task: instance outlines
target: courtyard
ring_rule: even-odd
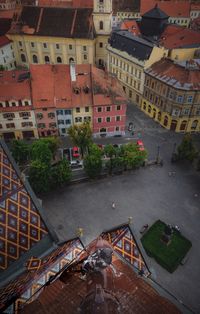
[[[200,313],[200,270],[199,266],[200,254],[199,224],[200,218],[200,173],[195,171],[188,163],[171,164],[170,160],[174,144],[180,142],[182,135],[173,133],[165,130],[147,117],[135,107],[130,107],[128,111],[127,123],[133,121],[135,129],[135,135],[131,137],[127,131],[126,138],[116,139],[118,138],[99,140],[99,142],[124,142],[137,139],[137,134],[140,133],[145,146],[149,152],[149,159],[154,159],[157,154],[158,146],[164,162],[163,167],[153,165],[118,176],[104,178],[97,181],[90,181],[72,185],[43,197],[43,205],[49,219],[61,241],[74,238],[78,227],[83,228],[83,234],[82,241],[87,244],[102,232],[120,224],[127,222],[129,217],[133,217],[132,226],[140,239],[140,229],[145,224],[152,224],[159,219],[167,223],[179,226],[183,235],[192,242],[192,247],[189,253],[189,259],[183,266],[179,266],[172,275],[156,263],[154,259],[147,257],[147,262],[153,277],[158,283],[168,290],[196,313]],[[113,201],[116,205],[115,210],[111,207]],[[198,145],[199,137],[195,136],[195,141]],[[173,172],[173,177],[169,174]]]

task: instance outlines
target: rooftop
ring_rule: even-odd
[[[147,0],[141,0],[140,11],[141,15],[143,15],[148,11],[152,9],[156,5],[169,16],[174,17],[190,17],[190,2],[187,0],[180,1],[170,0],[166,1],[156,0],[151,0],[145,1]]]
[[[93,8],[93,0],[70,0],[39,0],[38,3],[39,6],[46,6],[51,7],[49,6],[56,7],[63,7],[68,8],[72,7],[77,8]]]
[[[138,35],[136,36],[140,35],[140,30],[136,20],[132,20],[128,19],[129,20],[123,20],[120,26],[120,29],[123,30],[127,30],[134,35]]]
[[[173,304],[163,297],[160,296],[148,283],[138,276],[128,264],[116,254],[111,244],[99,237],[98,239],[89,244],[85,251],[81,254],[76,262],[71,264],[62,274],[59,279],[53,282],[50,286],[46,287],[36,300],[26,306],[22,309],[22,313],[37,313],[39,314],[60,312],[70,314],[79,312],[84,313],[98,313],[103,314],[110,313],[115,314],[124,312],[128,314],[132,314],[134,308],[134,313],[181,313]]]
[[[9,44],[10,43],[12,42],[5,36],[0,36],[0,48],[5,46]]]
[[[17,22],[13,22],[9,33],[14,34],[21,34],[43,36],[48,36],[70,38],[82,38],[93,39],[95,34],[94,33],[94,28],[92,18],[92,9],[86,8],[64,8],[29,6],[25,6],[22,10],[21,14],[19,14]]]
[[[169,16],[163,11],[161,10],[157,4],[156,3],[155,7],[154,7],[143,14],[142,17],[144,18],[159,19],[159,20],[162,19],[168,19]]]
[[[113,11],[115,15],[118,12],[139,12],[140,8],[140,0],[114,0],[112,1]]]
[[[174,87],[175,88],[185,90],[200,90],[200,60],[192,60],[181,62],[174,63],[174,62],[168,59],[163,59],[155,63],[149,68],[145,71],[148,74],[169,85]]]

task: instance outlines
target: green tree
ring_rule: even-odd
[[[49,146],[48,142],[46,142],[42,139],[36,141],[32,144],[31,151],[31,159],[34,160],[39,160],[39,161],[48,165],[49,165],[52,159],[52,153],[49,147]]]
[[[133,169],[139,167],[143,165],[146,158],[147,158],[147,154],[146,150],[140,151],[137,146],[136,144],[130,143],[126,145],[124,145],[124,163],[125,169]]]
[[[179,160],[186,160],[193,161],[198,155],[198,153],[193,143],[192,138],[190,134],[186,134],[183,138],[182,142],[181,143],[178,147],[177,149],[178,153],[178,156]]]
[[[110,174],[112,174],[113,168],[113,158],[116,157],[117,153],[117,151],[115,147],[111,144],[109,144],[104,147],[104,152],[106,156],[110,158],[110,159],[111,160],[107,161],[106,166],[108,169]]]
[[[94,178],[98,177],[101,173],[102,169],[102,152],[100,148],[95,144],[93,144],[89,146],[89,152],[85,158],[84,159],[84,168],[86,172],[90,178]]]
[[[69,165],[69,163],[67,159],[64,159],[61,161],[55,166],[51,168],[51,183],[52,187],[61,186],[70,181],[72,173],[71,174],[71,169]]]
[[[21,140],[13,140],[11,145],[11,149],[12,155],[15,160],[19,165],[23,165],[24,164],[29,160],[30,146],[23,141]]]
[[[43,193],[49,191],[51,184],[51,175],[50,166],[43,162],[39,160],[35,160],[31,162],[31,163],[29,171],[29,181],[33,189],[36,193]]]
[[[92,142],[92,131],[88,122],[85,122],[85,123],[78,125],[71,126],[68,130],[68,134],[74,145],[78,146],[79,147],[81,151],[81,155],[84,156],[84,155],[87,150],[89,146]]]
[[[53,158],[55,158],[56,153],[61,143],[60,139],[57,137],[49,137],[41,139],[42,142],[47,143],[48,147],[50,150],[53,156]]]

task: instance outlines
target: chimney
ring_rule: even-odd
[[[71,81],[74,82],[76,81],[76,74],[75,63],[74,62],[70,62],[70,71]]]

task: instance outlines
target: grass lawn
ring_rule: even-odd
[[[163,267],[171,273],[174,272],[191,247],[192,243],[178,232],[179,231],[174,231],[172,236],[172,240],[168,246],[160,240],[165,228],[166,224],[159,220],[153,224],[150,228],[143,236],[141,240],[143,246],[146,252],[150,257],[154,257],[157,262]]]

